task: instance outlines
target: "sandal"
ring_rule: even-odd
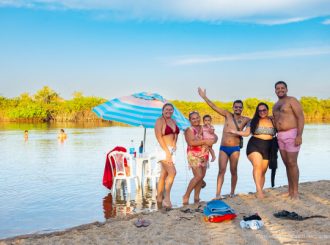
[[[140,218],[134,222],[134,225],[138,228],[142,227],[143,225],[143,219],[140,219]]]
[[[202,205],[200,205],[193,211],[200,213],[204,213],[204,210],[202,209]]]
[[[293,220],[297,220],[299,221],[304,220],[304,218],[296,213],[295,212],[291,212],[284,210],[281,211],[273,214],[276,218],[281,218]]]
[[[149,220],[142,220],[142,226],[145,227],[149,226],[151,223],[151,221]]]
[[[180,217],[176,217],[176,221],[177,220],[179,221],[184,219],[187,220],[191,220],[191,219],[195,217],[193,216],[178,216]]]
[[[193,213],[194,211],[192,209],[188,208],[184,209],[179,210],[184,213]]]

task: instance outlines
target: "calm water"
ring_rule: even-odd
[[[129,143],[132,138],[137,148],[143,136],[143,129],[131,127],[116,127],[67,125],[25,124],[0,124],[0,167],[1,171],[0,186],[0,238],[8,237],[21,234],[46,232],[63,229],[82,224],[97,221],[103,221],[108,218],[146,210],[155,210],[155,205],[150,190],[136,193],[132,184],[133,192],[130,199],[124,198],[125,193],[121,193],[114,206],[112,203],[112,198],[108,191],[102,184],[102,180],[106,153],[116,145],[129,147]],[[324,179],[329,179],[330,137],[330,125],[306,125],[304,133],[304,141],[299,158],[301,182]],[[178,141],[177,164],[177,174],[172,191],[172,203],[177,206],[181,206],[181,198],[192,175],[187,166],[184,140],[181,133]],[[237,192],[247,192],[254,191],[254,182],[251,174],[252,168],[243,150],[238,169],[238,181]],[[218,167],[217,163],[211,163],[206,178],[207,186],[201,193],[202,200],[208,200],[214,197]],[[285,171],[282,161],[279,161],[279,168],[277,172],[276,181],[277,186],[287,184]],[[147,151],[153,149],[156,143],[152,130],[147,130]],[[63,143],[57,142],[57,133],[64,126],[69,138]],[[223,189],[223,194],[230,192],[230,177],[228,172]],[[23,138],[24,129],[29,129],[29,139],[25,142]],[[217,125],[216,130],[217,134],[221,137],[222,125]],[[266,187],[270,187],[270,172],[267,173]],[[219,143],[214,148],[218,155]]]

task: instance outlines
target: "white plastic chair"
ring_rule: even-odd
[[[160,163],[156,161],[156,157],[154,155],[150,155],[145,161],[149,161],[143,166],[145,167],[144,170],[145,175],[144,176],[144,185],[146,184],[148,177],[151,181],[152,190],[154,190],[156,189],[157,181],[158,180],[160,176],[161,168]]]
[[[127,153],[118,151],[114,151],[108,155],[113,176],[112,196],[115,197],[116,189],[116,181],[119,180],[126,180],[128,194],[132,193],[131,192],[131,185],[130,180],[135,179],[136,190],[137,189],[139,188],[139,184],[138,177],[134,174],[131,162],[131,156]],[[127,162],[127,165],[130,169],[130,174],[128,175],[126,171],[125,164],[125,158]],[[112,158],[115,164],[115,170],[113,167],[111,158]]]

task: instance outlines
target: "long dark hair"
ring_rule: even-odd
[[[251,133],[254,134],[257,127],[259,123],[260,118],[259,113],[259,106],[263,105],[264,106],[269,110],[269,108],[267,104],[262,102],[261,102],[257,105],[255,113],[251,121],[250,128],[251,126]]]

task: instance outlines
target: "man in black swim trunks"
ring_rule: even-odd
[[[219,155],[219,169],[217,181],[216,199],[220,199],[224,197],[221,196],[221,191],[228,161],[228,159],[230,163],[231,181],[231,189],[230,196],[234,196],[236,186],[237,182],[237,166],[240,154],[240,148],[239,146],[240,140],[238,136],[231,133],[230,134],[230,130],[237,130],[234,120],[235,119],[237,123],[239,130],[243,130],[243,129],[247,124],[250,120],[250,118],[242,116],[243,102],[239,100],[234,101],[233,105],[233,109],[234,113],[225,110],[218,107],[207,98],[205,89],[198,88],[198,93],[212,109],[224,117],[225,117],[225,123],[223,129],[221,144]]]

